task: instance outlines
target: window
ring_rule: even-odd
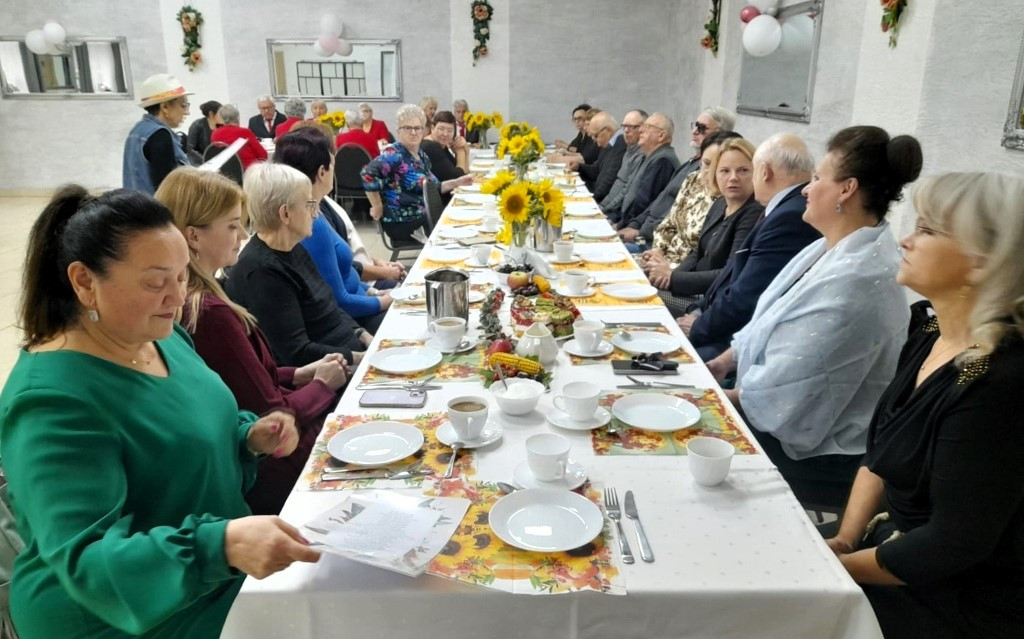
[[[366,96],[366,81],[365,66],[363,62],[301,61],[296,63],[296,72],[300,94],[311,96]]]
[[[130,75],[127,71],[127,56],[124,38],[85,38],[69,39],[63,52],[55,55],[31,53],[19,37],[0,37],[0,75],[4,97],[93,97],[131,98]]]

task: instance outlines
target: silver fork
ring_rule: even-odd
[[[604,491],[604,497],[605,507],[609,518],[615,522],[619,544],[620,551],[623,563],[632,564],[635,560],[627,541],[621,523],[622,516],[616,489],[607,487]]]

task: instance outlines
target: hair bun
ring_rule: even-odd
[[[923,164],[923,156],[921,147],[917,139],[909,135],[901,135],[891,138],[888,142],[886,148],[887,160],[891,170],[890,174],[894,192],[897,196],[904,185],[917,179],[921,172]]]

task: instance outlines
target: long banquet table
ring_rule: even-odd
[[[502,441],[477,451],[475,479],[510,481],[514,466],[524,458],[524,439],[538,432],[558,432],[572,440],[572,457],[582,463],[596,485],[634,491],[656,559],[653,563],[641,562],[632,524],[622,521],[637,562],[619,566],[628,593],[624,596],[592,592],[520,596],[430,575],[410,578],[325,553],[317,564],[297,564],[264,580],[247,579],[229,615],[222,638],[287,637],[291,639],[326,639],[332,637],[444,637],[448,639],[491,637],[597,638],[602,637],[757,637],[872,638],[881,635],[868,601],[825,544],[772,463],[762,454],[736,455],[727,482],[711,489],[694,483],[683,455],[595,456],[588,432],[564,431],[544,421],[561,386],[582,377],[610,390],[627,380],[612,374],[609,364],[573,366],[565,352],[559,351],[551,392],[543,395],[537,411],[520,418],[500,414],[493,400],[490,408],[505,431]],[[584,317],[612,322],[659,321],[674,335],[683,336],[664,306],[654,303],[646,306],[579,306]],[[347,491],[308,491],[296,487],[280,516],[297,527],[340,502]],[[428,338],[426,318],[396,304],[387,315],[368,353],[376,351],[383,338]],[[423,409],[385,409],[392,418],[409,418],[427,412],[444,412],[448,399],[463,394],[488,394],[477,381],[447,382],[430,393]],[[383,411],[358,408],[359,391],[354,388],[367,372],[368,364],[364,359],[334,412],[342,416]],[[667,380],[722,391],[701,363],[681,364],[679,375]],[[497,286],[504,276],[487,269],[471,271],[471,283]],[[633,270],[594,272],[600,281],[634,280],[643,273]],[[421,283],[427,270],[422,254],[406,279]],[[479,310],[470,310],[471,334],[478,328]],[[444,216],[431,241],[450,219]],[[685,348],[699,361],[684,337]]]

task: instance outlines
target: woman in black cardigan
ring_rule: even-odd
[[[1014,176],[975,173],[945,175],[925,181],[913,197],[918,216],[915,230],[902,240],[903,256],[897,280],[928,299],[936,314],[931,319],[921,313],[902,354],[895,378],[880,401],[870,425],[867,454],[855,481],[838,535],[827,541],[854,579],[863,586],[886,637],[1024,637],[1024,421],[1024,260],[1024,180]]]

